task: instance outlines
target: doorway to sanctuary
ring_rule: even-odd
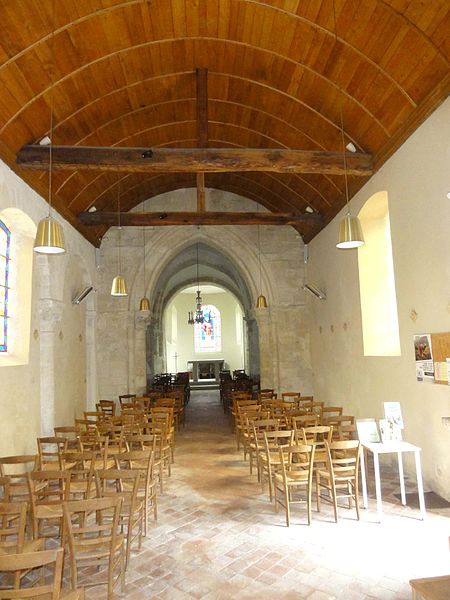
[[[165,310],[163,324],[164,330],[166,363],[168,372],[188,371],[192,387],[218,386],[220,370],[227,369],[231,371],[247,368],[244,312],[240,303],[231,292],[220,286],[208,284],[201,284],[201,304],[202,318],[196,322],[193,318],[190,323],[188,317],[196,307],[197,286],[188,286],[178,292],[168,303]]]

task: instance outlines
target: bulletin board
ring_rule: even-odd
[[[434,365],[434,380],[436,384],[449,385],[448,372],[449,374],[450,348],[450,332],[444,333],[432,333],[431,336],[432,349]]]

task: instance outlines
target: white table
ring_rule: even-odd
[[[364,508],[367,508],[367,487],[364,454],[364,448],[373,454],[374,460],[374,467],[376,496],[378,520],[381,522],[383,513],[380,475],[379,458],[379,454],[389,454],[393,453],[397,454],[402,505],[406,505],[406,499],[404,479],[402,453],[414,452],[418,493],[421,518],[425,520],[426,512],[422,478],[420,454],[421,448],[407,442],[401,441],[392,441],[383,443],[361,442],[361,453],[360,458],[363,500]]]

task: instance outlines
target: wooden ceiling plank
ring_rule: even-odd
[[[221,172],[256,171],[286,173],[316,173],[336,175],[344,174],[343,156],[342,152],[307,151],[300,150],[247,148],[243,149],[221,148],[194,149],[188,148],[140,148],[64,146],[54,145],[53,150],[53,169],[58,170],[88,169],[151,173],[163,172],[167,173],[184,172]],[[24,145],[17,155],[17,164],[25,168],[38,169],[47,169],[49,161],[49,147],[37,145]],[[354,153],[347,156],[347,174],[361,176],[372,175],[371,155],[362,153]]]
[[[311,214],[307,213],[302,215],[285,213],[236,212],[155,212],[151,213],[133,212],[122,212],[120,217],[121,226],[169,226],[192,225],[282,225],[294,225],[308,221],[321,222],[321,217],[316,213]],[[78,214],[78,221],[85,225],[94,225],[105,224],[113,227],[117,222],[118,216],[117,212],[108,212],[99,211],[92,213],[86,212]]]

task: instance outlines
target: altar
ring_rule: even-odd
[[[224,364],[224,359],[205,359],[201,360],[194,360],[188,361],[188,370],[193,373],[190,381],[195,384],[197,383],[208,382],[220,383],[220,371],[223,370]]]

